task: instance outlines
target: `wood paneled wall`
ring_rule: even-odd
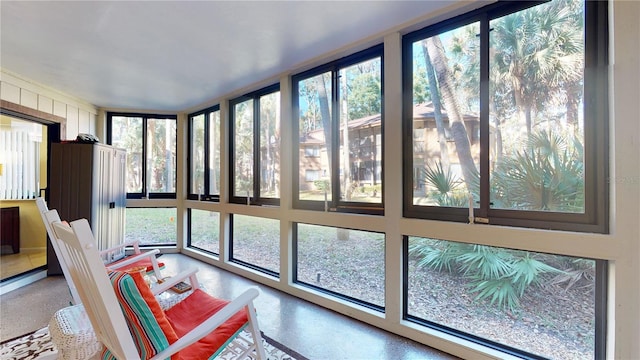
[[[98,111],[96,107],[74,96],[65,94],[57,90],[49,88],[2,69],[0,69],[0,99],[60,117],[65,119],[65,124],[66,134],[64,139],[69,140],[74,140],[79,133],[88,133],[97,135],[96,130],[97,117]]]

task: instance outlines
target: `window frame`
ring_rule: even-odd
[[[320,149],[316,146],[305,147],[305,155],[303,156],[310,158],[316,158],[320,157]]]
[[[298,261],[299,257],[299,225],[317,226],[335,229],[336,230],[344,230],[348,231],[353,230],[363,232],[368,232],[382,234],[386,245],[387,241],[385,232],[379,232],[371,230],[355,229],[341,227],[334,225],[321,225],[308,222],[292,222],[292,260],[291,264],[292,270],[292,282],[299,285],[334,297],[338,299],[352,303],[372,310],[383,314],[386,313],[386,306],[387,298],[383,295],[385,305],[379,305],[348,295],[307,282],[304,281],[298,278],[298,269],[299,265]],[[348,253],[344,255],[348,258]]]
[[[431,329],[488,347],[519,358],[530,359],[546,359],[539,356],[517,348],[511,345],[507,345],[456,329],[450,327],[433,321],[409,314],[409,289],[410,285],[407,279],[409,279],[409,244],[410,236],[404,235],[402,238],[402,251],[403,255],[402,274],[403,279],[402,292],[402,319]],[[595,332],[594,345],[594,349],[595,359],[601,359],[606,358],[607,320],[607,310],[608,272],[608,261],[599,259],[590,259],[595,261],[596,274],[594,280],[595,284],[594,297],[594,328]]]
[[[125,211],[134,210],[143,210],[152,211],[156,209],[173,209],[176,215],[175,215],[174,219],[177,218],[178,207],[173,205],[149,206],[137,205],[135,206],[127,206]],[[175,235],[175,242],[161,243],[148,243],[140,242],[138,247],[145,248],[157,248],[161,247],[174,248],[177,246],[178,239],[177,237],[178,235],[177,230],[174,235]],[[176,224],[176,231],[178,227],[177,222]],[[126,223],[125,225],[125,234],[126,232]]]
[[[232,263],[238,264],[245,267],[267,275],[272,277],[276,279],[280,279],[280,272],[272,270],[245,260],[240,259],[234,256],[234,238],[235,236],[234,227],[236,216],[243,216],[248,218],[252,218],[272,220],[276,221],[277,219],[270,218],[236,213],[231,213],[233,214],[229,214],[229,230],[228,257],[228,261]]]
[[[608,160],[608,66],[608,2],[585,1],[584,86],[584,174],[585,213],[572,213],[490,208],[489,136],[489,24],[491,20],[544,3],[544,1],[526,1],[522,2],[499,2],[404,35],[402,40],[403,112],[403,217],[462,222],[469,222],[469,208],[413,205],[413,139],[412,134],[413,84],[413,43],[474,22],[480,22],[480,140],[480,201],[474,205],[475,223],[582,232],[608,233],[609,194],[607,180],[609,175]]]
[[[187,231],[186,248],[194,249],[219,258],[220,253],[197,246],[192,244],[193,219],[193,210],[198,211],[209,212],[218,214],[218,219],[220,219],[220,213],[216,211],[205,210],[194,208],[187,208],[187,221],[186,223]],[[219,242],[219,236],[216,236],[218,239],[215,239]]]
[[[277,83],[229,100],[229,133],[228,137],[229,143],[229,184],[228,191],[230,203],[253,205],[261,206],[263,205],[280,206],[280,198],[271,198],[261,196],[260,188],[261,182],[261,177],[260,128],[260,98],[280,91],[280,84]],[[253,148],[252,150],[254,159],[252,168],[253,186],[253,195],[248,200],[246,196],[241,196],[234,194],[235,188],[235,162],[236,158],[235,149],[236,122],[235,113],[235,105],[248,101],[249,100],[253,101]]]
[[[147,170],[147,156],[148,152],[147,145],[147,125],[149,119],[172,120],[176,122],[176,137],[175,141],[176,147],[175,149],[177,158],[178,147],[177,142],[177,115],[173,114],[155,114],[139,113],[117,112],[107,112],[107,138],[106,140],[107,144],[112,145],[112,140],[113,132],[112,128],[113,122],[113,117],[137,117],[142,118],[142,166],[142,187],[141,192],[137,192],[133,193],[127,192],[127,199],[177,199],[176,191],[172,192],[147,192],[147,181],[148,177]],[[176,175],[174,187],[177,190],[177,173]]]
[[[293,207],[297,209],[323,211],[367,214],[372,215],[384,215],[384,158],[385,148],[384,125],[384,44],[378,44],[367,49],[305,71],[292,76],[291,86],[292,90],[292,174],[296,174],[292,178],[293,192]],[[331,72],[332,80],[331,103],[330,107],[331,117],[331,134],[340,134],[340,108],[339,104],[340,98],[340,91],[337,81],[339,71],[344,68],[376,58],[380,58],[380,89],[382,98],[380,112],[381,124],[380,128],[381,144],[381,156],[379,160],[381,172],[381,203],[372,203],[340,200],[340,136],[331,136],[331,142],[324,145],[331,148],[332,167],[331,172],[331,200],[326,201],[316,200],[300,200],[300,156],[301,146],[299,137],[300,125],[299,82],[327,72]],[[304,157],[308,157],[305,150]]]
[[[215,169],[210,169],[209,166],[211,153],[210,142],[212,135],[210,131],[211,121],[210,114],[216,112],[220,112],[220,105],[218,104],[202,110],[188,114],[188,144],[187,165],[188,163],[187,180],[188,187],[187,194],[187,199],[191,200],[195,200],[216,202],[220,202],[220,194],[211,194],[210,183],[210,174],[212,170],[215,171]],[[193,119],[200,115],[204,115],[204,156],[203,160],[204,176],[204,184],[201,195],[196,189],[192,189],[192,181],[194,174],[192,174],[192,163],[194,160],[192,157],[194,146],[192,139],[193,133]],[[218,134],[220,138],[218,144],[222,138],[221,134]],[[221,117],[219,122],[223,123]]]

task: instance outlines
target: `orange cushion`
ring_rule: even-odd
[[[141,267],[141,266],[146,268],[146,272],[150,272],[154,271],[152,263],[152,261],[150,258],[146,257],[128,265],[127,264],[127,269],[135,267]],[[124,258],[109,264],[109,266],[115,265],[122,261],[126,260],[126,257]],[[157,262],[160,269],[164,268],[165,264],[161,262]],[[120,270],[125,271],[125,269],[117,269]]]
[[[135,282],[136,286],[144,300],[147,304],[152,312],[155,318],[169,342],[171,344],[178,340],[178,337],[157,300],[146,281],[145,281],[141,272],[134,272],[130,273]]]
[[[165,311],[165,313],[177,336],[181,337],[224,307],[230,301],[214,298],[200,289],[196,289],[192,294],[176,305]],[[185,360],[199,360],[208,358],[226,345],[228,341],[248,323],[248,316],[245,308],[237,313],[216,329],[211,333],[196,343],[180,351],[180,359]]]

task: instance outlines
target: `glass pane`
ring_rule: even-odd
[[[220,149],[221,145],[220,138],[220,111],[214,111],[209,114],[209,180],[209,195],[220,195],[219,185],[220,183]]]
[[[205,138],[204,128],[205,118],[203,114],[191,118],[191,128],[192,132],[190,141],[191,147],[190,165],[191,181],[189,193],[194,194],[203,195],[204,187],[204,168],[205,164],[204,153],[205,146],[204,142]]]
[[[554,1],[490,21],[490,45],[490,114],[491,136],[490,140],[491,200],[493,208],[580,213],[584,212],[584,125],[583,121],[584,47],[584,3],[580,1]]]
[[[299,142],[299,200],[326,200],[331,201],[331,191],[330,187],[331,173],[331,156],[329,144],[331,143],[331,103],[330,98],[332,91],[330,71],[299,82]],[[317,180],[307,181],[306,171],[314,171],[319,173]],[[305,156],[309,152],[306,148],[311,148],[320,156]]]
[[[382,160],[381,145],[376,143],[380,138],[382,122],[381,117],[381,61],[379,57],[340,70],[339,74],[340,84],[340,166],[340,196],[342,201],[377,203],[382,203]]]
[[[126,208],[126,216],[125,239],[127,241],[139,240],[141,245],[175,245],[177,236],[176,213],[176,208]]]
[[[280,222],[277,220],[255,217],[240,215],[233,215],[232,244],[232,252],[231,256],[233,260],[238,260],[275,273],[279,273],[280,261]]]
[[[46,188],[46,171],[40,172],[46,169],[47,128],[40,124],[28,121],[24,121],[3,115],[0,124],[0,200],[14,200],[31,199],[40,196],[40,188]]]
[[[409,237],[408,287],[407,310],[409,316],[438,324],[547,358],[556,359],[594,359],[595,317],[595,260],[431,239]]]
[[[176,119],[147,119],[147,181],[148,191],[154,193],[176,193]]]
[[[253,151],[254,146],[253,141],[253,100],[248,100],[241,103],[234,105],[234,120],[235,118],[234,129],[235,135],[234,164],[235,175],[234,182],[233,195],[243,197],[253,197],[253,160],[254,156]]]
[[[470,193],[479,201],[479,61],[479,23],[473,23],[468,25],[413,43],[413,107],[413,205],[458,207],[468,207]]]
[[[191,221],[190,246],[219,254],[219,213],[217,212],[207,211],[195,209],[190,209],[191,217]]]
[[[304,224],[298,224],[297,243],[297,281],[347,296],[354,299],[382,307],[385,305],[385,239],[384,234],[371,232]]]
[[[280,153],[280,91],[260,97],[260,171],[260,196],[267,198],[279,198],[279,193]]]
[[[142,145],[143,147],[143,119],[139,117],[112,116],[112,145],[116,147],[125,149],[127,153],[127,169],[126,173],[127,193],[141,193],[143,186],[142,182],[143,170]]]

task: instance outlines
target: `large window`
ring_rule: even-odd
[[[229,260],[273,276],[279,276],[280,270],[280,220],[234,214],[231,217],[231,232],[230,253]]]
[[[294,158],[294,194],[294,206],[298,208],[321,210],[349,211],[379,214],[383,212],[382,183],[383,174],[382,157],[382,97],[383,91],[382,70],[383,46],[377,46],[368,50],[300,74],[293,76],[294,126],[293,130]]]
[[[200,200],[219,200],[220,190],[220,149],[221,145],[220,128],[220,115],[219,106],[217,106],[189,115],[189,183],[188,198]]]
[[[404,275],[406,279],[404,317],[411,321],[525,358],[531,358],[531,354],[548,359],[604,359],[604,306],[599,300],[606,297],[606,284],[598,274],[606,273],[606,262],[588,259],[416,237],[408,237],[405,244],[407,263]]]
[[[177,241],[177,229],[176,208],[126,208],[126,216],[125,241],[132,241],[137,240],[142,246],[166,246],[168,245],[175,246]]]
[[[407,217],[587,232],[607,232],[608,201],[607,188],[607,12],[607,2],[554,0],[545,2],[500,2],[406,35],[403,39],[403,103],[404,213]],[[404,259],[404,319],[524,358],[589,359],[605,357],[607,261],[521,250],[516,238],[509,249],[475,243],[471,227],[467,243],[406,236]]]
[[[176,198],[176,116],[120,113],[107,113],[107,143],[127,150],[127,198]]]
[[[404,198],[405,216],[458,221],[472,221],[485,223],[606,233],[608,211],[606,150],[607,126],[606,89],[606,3],[571,0],[554,0],[540,4],[520,2],[490,5],[475,12],[409,34],[403,38],[404,110]]]
[[[279,204],[280,192],[280,93],[278,84],[243,96],[230,101],[231,115],[231,127],[230,192],[230,202],[258,205],[268,204],[273,205]]]
[[[385,306],[385,236],[381,233],[298,223],[294,231],[294,282],[298,283],[377,310],[383,311]]]
[[[215,255],[219,255],[219,241],[220,219],[220,214],[217,212],[194,209],[189,209],[189,216],[188,220],[189,228],[189,236],[187,246],[206,251]]]

